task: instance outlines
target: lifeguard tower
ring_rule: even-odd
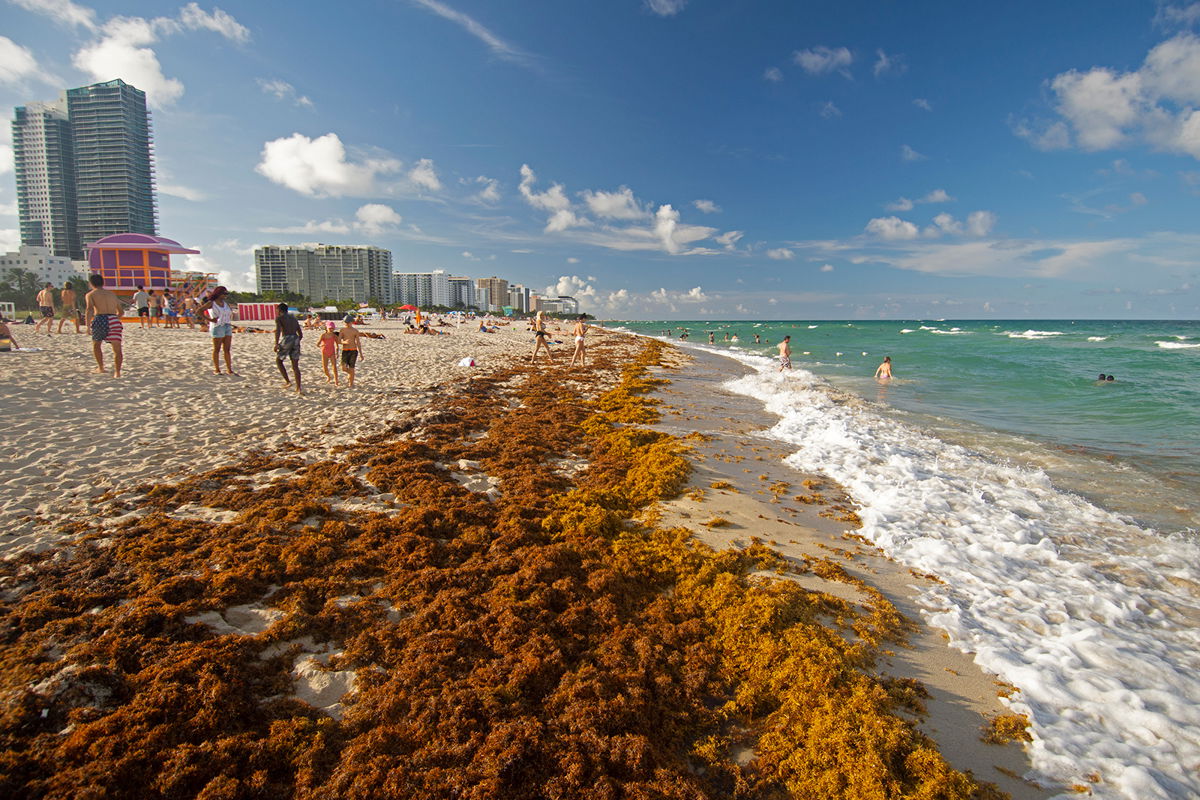
[[[135,233],[123,233],[107,236],[89,245],[89,270],[104,277],[104,287],[125,298],[132,296],[141,285],[146,291],[184,288],[183,283],[188,282],[187,288],[193,288],[189,281],[180,279],[180,273],[172,271],[169,258],[173,254],[199,254],[200,251],[186,248],[175,241],[167,238]],[[183,273],[187,275],[198,275],[196,289],[202,289],[212,276],[202,273]]]

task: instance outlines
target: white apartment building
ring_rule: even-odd
[[[255,249],[255,263],[258,292],[287,291],[306,296],[315,302],[349,300],[364,302],[375,300],[387,304],[394,303],[394,282],[392,276],[392,254],[390,250],[371,246],[350,246],[314,244],[295,246],[265,246]]]
[[[51,247],[33,246],[20,246],[19,251],[0,254],[0,275],[11,269],[27,270],[38,275],[39,286],[48,282],[60,289],[67,280],[86,281],[89,274],[89,269],[85,261],[74,261],[66,257],[53,255]]]
[[[393,272],[393,303],[410,304],[419,307],[442,306],[452,306],[451,298],[450,279],[443,269],[430,272],[410,273]]]
[[[453,308],[473,309],[478,307],[475,283],[474,279],[467,277],[448,277],[450,297],[449,306]]]

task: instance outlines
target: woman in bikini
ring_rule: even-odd
[[[538,311],[532,326],[535,337],[535,347],[531,359],[531,363],[536,362],[537,355],[540,349],[545,349],[547,360],[553,363],[553,359],[548,344],[549,333],[546,329],[546,325],[542,311]]]
[[[575,345],[575,350],[570,360],[569,367],[573,367],[578,356],[581,366],[586,366],[586,346],[585,341],[589,327],[586,323],[586,316],[580,315],[574,325],[572,333],[573,333]]]

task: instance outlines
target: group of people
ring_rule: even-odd
[[[535,363],[539,352],[544,350],[546,359],[553,364],[553,358],[549,345],[552,338],[543,312],[539,310],[529,325],[535,340],[534,349],[530,359],[530,363]],[[571,334],[574,340],[575,347],[568,368],[573,367],[578,358],[581,366],[586,366],[586,338],[593,327],[586,324],[586,315],[580,315],[573,324]]]

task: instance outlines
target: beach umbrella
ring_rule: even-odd
[[[401,310],[409,310],[414,311],[419,310],[417,307],[410,304],[400,305],[399,308]]]

